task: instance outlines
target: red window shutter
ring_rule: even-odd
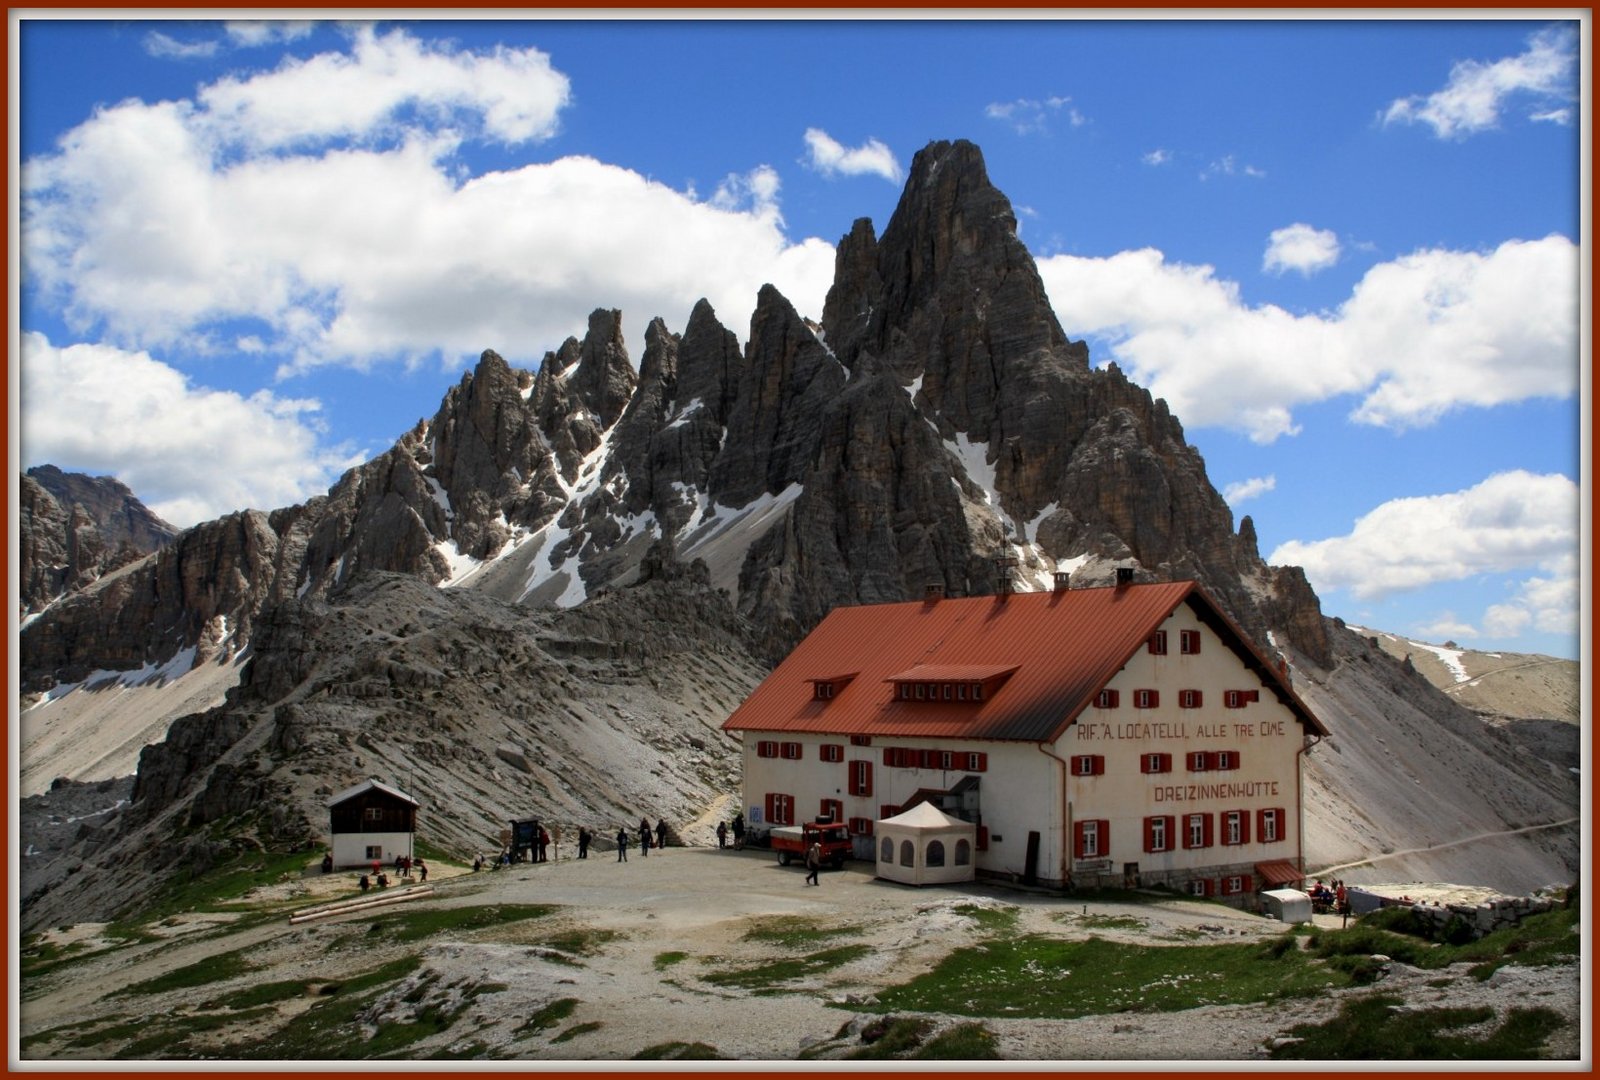
[[[819,818],[827,818],[835,822],[844,822],[843,805],[841,801],[833,799],[822,799],[820,803]]]
[[[1148,641],[1148,651],[1152,654],[1159,655],[1163,655],[1167,653],[1167,635],[1165,630],[1159,630],[1152,634]]]
[[[1085,838],[1085,828],[1086,822],[1080,821],[1075,824],[1074,831],[1074,857],[1080,859],[1084,858]]]
[[[1119,707],[1119,692],[1115,689],[1103,689],[1098,694],[1096,698],[1096,706],[1103,709],[1111,709]]]
[[[1240,844],[1248,844],[1251,838],[1250,819],[1250,814],[1246,811],[1241,811],[1240,820]]]
[[[1111,852],[1109,841],[1110,839],[1109,820],[1100,818],[1097,822],[1098,827],[1099,857],[1108,857]]]
[[[1202,708],[1203,700],[1202,691],[1195,689],[1187,689],[1179,691],[1179,704],[1181,708]]]
[[[850,739],[851,745],[864,746],[871,745],[871,736],[865,735],[851,735]]]
[[[870,796],[872,792],[872,763],[865,760],[855,760],[850,763],[849,784],[850,793],[854,796]]]
[[[900,811],[900,807],[890,804],[880,804],[879,819],[886,819],[897,815]]]
[[[882,759],[883,763],[886,767],[890,767],[894,765],[894,748],[886,746],[883,750]]]
[[[863,817],[855,817],[848,820],[849,827],[852,834],[854,835],[873,836],[873,822],[871,818]]]
[[[1156,851],[1154,834],[1156,818],[1152,817],[1145,817],[1143,824],[1144,843],[1143,850],[1147,853]]]
[[[938,751],[928,749],[924,749],[917,752],[917,767],[929,769],[939,768]]]
[[[986,826],[979,825],[977,829],[975,846],[978,851],[984,851],[988,850],[989,831]]]
[[[1160,703],[1159,691],[1155,689],[1139,689],[1134,692],[1135,699],[1134,704],[1137,709],[1151,709],[1158,708]]]
[[[1093,775],[1103,775],[1105,771],[1105,757],[1102,755],[1093,755]]]
[[[1207,813],[1204,817],[1204,846],[1209,847],[1213,846],[1215,841],[1214,833],[1215,815]]]
[[[771,823],[775,822],[775,795],[768,792],[765,796],[765,817],[767,822]]]

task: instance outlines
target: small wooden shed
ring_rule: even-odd
[[[369,867],[374,861],[389,864],[399,855],[414,855],[414,837],[420,804],[413,797],[375,779],[369,779],[334,795],[328,802],[333,861],[336,868]]]
[[[878,849],[876,877],[916,885],[969,881],[974,879],[975,867],[973,855],[976,837],[976,825],[948,815],[930,803],[920,802],[900,814],[878,821],[873,828]]]

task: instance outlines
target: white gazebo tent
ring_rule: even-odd
[[[930,803],[922,802],[895,816],[876,822],[874,828],[877,850],[876,877],[916,885],[946,883],[973,880],[976,825],[948,815]]]

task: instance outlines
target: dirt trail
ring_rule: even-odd
[[[1523,827],[1518,829],[1484,832],[1458,839],[1390,852],[1369,858],[1351,861],[1307,871],[1306,877],[1325,877],[1333,873],[1358,867],[1374,865],[1387,860],[1452,848],[1493,838],[1520,835],[1551,829],[1564,828],[1580,821],[1577,816],[1562,820]]]

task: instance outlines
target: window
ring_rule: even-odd
[[[832,683],[826,682],[818,682],[814,684],[814,698],[820,700],[828,700],[833,698],[834,694],[834,687]]]
[[[951,771],[958,767],[956,763],[957,755],[955,751],[939,751],[937,755],[940,769],[946,771]]]
[[[1239,755],[1237,751],[1226,750],[1214,752],[1212,756],[1212,769],[1225,771],[1238,769],[1239,765]]]
[[[821,744],[819,748],[821,761],[835,763],[844,761],[844,744]]]
[[[1189,849],[1209,847],[1213,844],[1212,817],[1209,813],[1187,814],[1184,820],[1184,848]]]
[[[1180,634],[1180,652],[1185,655],[1195,655],[1200,653],[1200,633],[1196,630],[1182,630]]]
[[[1165,630],[1157,630],[1148,640],[1148,652],[1154,655],[1165,655],[1167,651],[1167,634]]]
[[[874,832],[872,819],[868,817],[854,817],[849,819],[848,823],[851,833],[855,835],[872,836]]]
[[[1171,755],[1167,753],[1146,753],[1141,756],[1141,772],[1148,774],[1155,773],[1166,773],[1171,771]]]
[[[1265,843],[1279,842],[1285,838],[1284,823],[1285,811],[1281,808],[1257,810],[1258,833],[1260,842]]]
[[[1189,895],[1196,897],[1206,897],[1212,895],[1212,883],[1210,879],[1192,879],[1187,884],[1187,890]]]
[[[820,802],[819,821],[824,819],[836,822],[844,822],[843,804],[840,800],[823,798]]]
[[[785,742],[781,744],[781,755],[784,759],[795,760],[799,760],[802,756],[802,744],[798,742]]]
[[[383,850],[381,845],[368,845],[365,849],[365,858],[369,860],[381,860],[383,857]]]
[[[917,752],[908,748],[898,747],[885,747],[883,753],[883,764],[888,767],[915,767],[919,759]]]
[[[1071,758],[1072,774],[1076,776],[1096,776],[1104,773],[1104,755],[1076,755]]]
[[[954,851],[954,865],[959,866],[969,865],[971,857],[971,849],[968,841],[964,839],[957,839]]]
[[[1250,821],[1248,812],[1243,810],[1224,812],[1222,816],[1223,824],[1223,845],[1240,845],[1250,842]]]
[[[926,684],[918,683],[914,685],[914,699],[919,700],[925,700],[927,688]]]
[[[1109,822],[1102,820],[1085,820],[1075,823],[1075,857],[1081,859],[1098,858],[1109,854]]]
[[[958,701],[966,701],[968,697],[968,687],[966,683],[962,683],[957,685],[956,689]]]
[[[384,815],[382,806],[370,806],[365,808],[364,813],[365,820],[368,822],[382,822]]]
[[[943,683],[941,689],[941,699],[947,701],[954,700],[954,686],[950,683]]]
[[[1178,703],[1180,708],[1190,709],[1201,707],[1203,699],[1202,691],[1195,689],[1185,689],[1179,691]]]
[[[1145,851],[1154,853],[1171,850],[1174,818],[1170,816],[1156,816],[1144,818]]]
[[[778,743],[775,741],[761,741],[757,743],[757,753],[759,757],[766,758],[778,757]]]
[[[1102,689],[1097,695],[1095,701],[1096,708],[1111,709],[1119,707],[1119,692],[1114,689]]]
[[[850,738],[851,745],[860,746],[871,746],[871,736],[865,735],[852,735]]]
[[[986,753],[980,752],[969,752],[964,755],[965,759],[964,768],[969,771],[980,772],[986,771],[987,757]]]
[[[794,824],[794,801],[792,796],[787,794],[769,793],[765,796],[767,821],[771,824],[778,825]]]
[[[855,760],[850,763],[849,772],[849,793],[853,796],[870,796],[872,792],[872,778],[873,768],[871,762],[863,760]]]
[[[909,700],[911,697],[911,685],[907,683],[901,683],[897,685],[897,697],[901,700]]]
[[[974,683],[970,685],[971,698],[974,702],[983,700],[983,687],[981,683]]]
[[[909,867],[915,865],[915,848],[913,842],[909,840],[903,840],[900,845],[899,860],[900,865]]]
[[[1188,772],[1199,772],[1208,771],[1212,768],[1213,762],[1211,753],[1204,751],[1197,751],[1186,754]]]
[[[1222,878],[1222,895],[1237,895],[1246,891],[1245,882],[1245,877],[1240,875],[1235,875]]]
[[[895,845],[893,839],[886,837],[881,841],[880,850],[879,861],[888,864],[893,863]]]
[[[930,840],[925,850],[925,866],[932,867],[943,867],[945,863],[944,858],[944,847],[941,841]]]
[[[940,767],[940,755],[938,750],[924,749],[916,752],[917,756],[916,765],[921,768],[935,769]]]
[[[1142,709],[1152,709],[1159,706],[1159,692],[1154,689],[1136,689],[1133,695],[1133,703],[1135,708]]]

